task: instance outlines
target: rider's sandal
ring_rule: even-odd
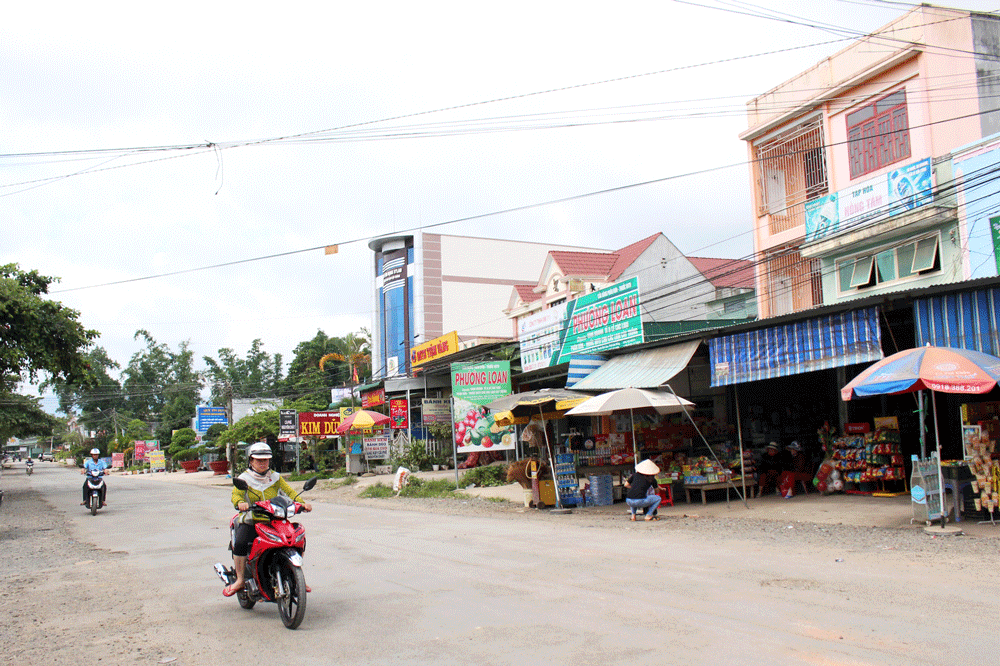
[[[230,597],[237,593],[240,590],[233,589],[233,584],[225,586],[222,593],[226,597]]]

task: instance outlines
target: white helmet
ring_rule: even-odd
[[[263,442],[259,442],[250,446],[247,451],[248,458],[255,458],[270,459],[272,456],[272,452],[269,446]]]
[[[94,448],[90,450],[90,455],[100,455],[100,451],[98,448]]]

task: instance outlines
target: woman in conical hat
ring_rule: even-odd
[[[636,466],[634,473],[624,485],[628,490],[626,497],[626,502],[630,509],[630,521],[636,521],[636,509],[642,508],[645,510],[645,521],[658,520],[657,509],[661,501],[658,484],[655,477],[660,471],[657,465],[649,459],[645,459]]]

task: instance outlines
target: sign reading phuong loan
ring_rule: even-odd
[[[523,370],[528,371],[569,362],[573,354],[590,353],[637,344],[644,341],[639,304],[638,277],[632,277],[606,288],[579,297],[570,301],[518,321]]]
[[[482,363],[455,363],[451,364],[453,403],[454,438],[457,453],[469,453],[479,451],[513,449],[516,443],[512,426],[502,427],[494,423],[494,414],[487,414],[486,404],[511,393],[510,370],[510,361],[495,361]]]

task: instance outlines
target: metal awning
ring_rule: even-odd
[[[711,339],[709,345],[712,374],[711,386],[715,387],[791,375],[880,360],[883,356],[879,323],[879,311],[877,307],[869,307]]]
[[[573,385],[573,390],[590,391],[601,391],[625,388],[654,388],[662,385],[671,379],[687,366],[702,340],[695,340],[686,342],[614,356],[589,375]]]
[[[971,349],[995,356],[1000,352],[1000,318],[1000,288],[987,288],[924,298],[914,300],[914,315],[917,347],[927,345]]]

